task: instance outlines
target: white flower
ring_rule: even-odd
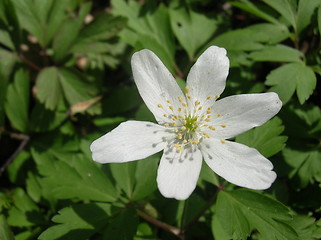
[[[243,187],[254,189],[268,189],[277,176],[272,170],[273,166],[271,162],[260,154],[257,150],[238,143],[226,140],[257,126],[261,125],[278,113],[282,104],[276,93],[269,93],[236,95],[217,100],[224,89],[229,67],[229,61],[226,55],[226,50],[212,45],[201,56],[190,70],[184,95],[171,74],[156,55],[149,50],[142,50],[134,54],[131,62],[134,79],[140,94],[147,106],[154,115],[158,124],[140,121],[128,121],[120,124],[117,128],[94,141],[91,146],[93,160],[100,163],[127,162],[145,158],[164,149],[159,165],[157,179],[158,187],[163,196],[180,200],[188,198],[195,188],[200,172],[203,158],[208,166],[217,174],[230,182]]]

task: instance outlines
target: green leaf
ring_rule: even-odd
[[[156,177],[159,159],[159,156],[152,156],[142,160],[133,162],[123,163],[119,164],[119,163],[110,164],[110,168],[113,176],[117,185],[126,195],[130,199],[136,201],[142,199],[147,196],[154,192],[157,188],[156,183]]]
[[[36,80],[37,96],[40,102],[44,104],[47,109],[54,110],[58,107],[62,100],[62,92],[70,105],[71,105],[91,99],[95,92],[95,88],[87,83],[86,81],[81,75],[66,68],[49,67],[41,71]]]
[[[150,1],[142,6],[135,1],[128,1],[128,3],[124,0],[112,0],[113,14],[125,17],[128,19],[128,28],[121,33],[122,40],[139,50],[143,48],[148,48],[153,51],[156,55],[160,57],[168,69],[173,72],[175,47],[174,37],[171,29],[168,10],[162,3],[156,7],[155,2]]]
[[[160,159],[159,155],[155,155],[155,156],[148,157],[147,159],[138,161],[137,164],[135,174],[135,186],[133,190],[132,199],[132,200],[136,201],[144,198],[148,196],[154,192],[157,188],[156,179],[159,160]]]
[[[149,224],[145,223],[140,223],[137,228],[137,232],[135,238],[134,236],[133,240],[156,240],[156,237],[154,233],[153,234],[153,230]]]
[[[52,1],[50,2],[55,3],[51,5],[50,11],[47,14],[47,19],[45,26],[46,26],[44,30],[45,31],[44,38],[44,45],[46,46],[53,38],[59,29],[68,18],[68,13],[67,11],[71,9],[70,4],[71,6],[71,1]]]
[[[5,110],[8,117],[13,127],[17,129],[22,132],[27,132],[29,127],[28,124],[28,119],[29,97],[29,84],[30,86],[29,80],[29,76],[24,70],[20,69],[15,74],[13,83],[10,84],[7,90],[7,93],[5,105]]]
[[[261,6],[255,4],[250,1],[246,0],[241,0],[241,2],[231,2],[232,5],[250,13],[265,20],[269,22],[277,25],[280,24],[279,22],[274,15]]]
[[[45,223],[45,220],[38,207],[30,198],[24,191],[24,190],[20,188],[16,188],[13,192],[14,206],[11,207],[9,211],[8,223],[10,226],[21,227],[27,227],[41,225]]]
[[[285,143],[288,137],[279,135],[284,131],[284,127],[281,120],[276,117],[261,126],[246,132],[236,137],[236,141],[243,144],[256,149],[264,156],[268,158],[274,155],[280,151],[285,147]]]
[[[84,19],[89,12],[91,8],[91,4],[92,3],[88,2],[81,5],[80,9],[76,18],[70,19],[64,22],[64,23],[59,30],[55,36],[53,43],[54,57],[55,60],[58,61],[62,60],[66,55],[70,53],[71,48],[76,41],[77,38]]]
[[[90,42],[103,40],[107,40],[111,38],[116,36],[119,32],[121,30],[125,27],[126,21],[126,19],[122,17],[116,17],[109,14],[101,14],[97,16],[95,16],[94,20],[83,28],[81,30],[77,39],[77,42]]]
[[[66,207],[58,212],[59,214],[53,217],[52,221],[58,224],[53,226],[42,233],[39,237],[40,240],[57,240],[55,239],[64,240],[76,239],[79,240],[84,240],[88,239],[93,235],[98,232],[105,227],[108,223],[109,219],[112,214],[112,208],[110,204],[102,203],[92,203],[88,204],[84,204],[74,205],[70,207]]]
[[[271,86],[270,91],[278,93],[281,99],[284,104],[288,102],[296,89],[296,91],[299,101],[302,104],[307,100],[312,93],[316,86],[316,77],[312,69],[302,63],[298,62],[299,63],[290,63],[282,66],[274,70],[267,76],[266,85]]]
[[[282,15],[287,21],[289,23],[296,29],[296,20],[295,13],[293,8],[288,0],[261,0],[264,2]]]
[[[19,49],[21,42],[21,30],[19,21],[17,16],[17,12],[15,7],[14,5],[14,1],[8,0],[4,0],[0,1],[0,23],[2,22],[4,26],[3,26],[6,31],[6,33],[11,37],[6,40],[11,44],[9,45],[13,44],[15,49]],[[3,41],[3,38],[0,40]]]
[[[136,232],[139,221],[138,222],[138,217],[134,209],[128,208],[127,208],[118,215],[113,220],[108,226],[103,236],[103,240],[126,240],[133,239],[134,236]]]
[[[297,29],[299,35],[307,26],[308,26],[312,23],[313,15],[317,10],[318,7],[321,6],[321,5],[320,1],[310,0],[300,0],[299,2],[297,16]]]
[[[234,30],[229,31],[225,32],[217,37],[209,43],[215,45],[224,47],[229,50],[240,51],[253,51],[262,49],[264,47],[264,43],[274,44],[287,38],[288,36],[288,32],[286,28],[282,25],[268,24],[256,24],[250,26],[246,28]]]
[[[13,162],[8,166],[7,171],[8,176],[11,183],[20,184],[24,183],[25,179],[27,176],[27,170],[29,165],[30,167],[30,162],[27,161],[30,160],[30,153],[26,151],[21,151],[15,158]]]
[[[38,75],[36,81],[37,96],[40,102],[44,104],[47,109],[49,109],[54,110],[58,105],[61,100],[61,84],[59,80],[59,73],[57,68],[55,67],[47,67],[49,68],[44,68]]]
[[[175,35],[182,46],[188,54],[189,58],[193,60],[198,50],[207,42],[217,29],[218,22],[214,19],[206,16],[191,9],[186,9],[178,6],[177,7],[175,3],[170,5],[170,9],[169,9],[171,25]],[[207,26],[205,32],[203,26]]]
[[[230,240],[229,234],[224,230],[224,226],[222,226],[222,225],[217,215],[218,214],[214,214],[213,218],[212,216],[211,226],[212,232],[215,240]]]
[[[32,154],[37,164],[38,171],[45,177],[42,181],[51,191],[56,197],[58,199],[69,199],[76,198],[86,200],[90,200],[108,202],[116,200],[117,194],[112,184],[107,176],[96,166],[94,162],[81,156],[80,154],[72,153],[60,153],[58,159],[50,153],[44,154],[32,148]]]
[[[249,57],[253,60],[258,62],[261,61],[282,62],[300,62],[303,57],[304,57],[303,53],[293,48],[285,46],[286,45],[277,45],[273,46],[267,46],[262,49],[258,51],[255,51],[249,54]]]
[[[283,150],[283,156],[286,163],[292,168],[289,174],[290,178],[295,180],[295,184],[296,188],[302,188],[306,187],[309,183],[313,182],[317,178],[321,182],[320,174],[321,170],[321,161],[320,163],[321,154],[318,149],[296,148],[292,148],[288,147]]]
[[[321,235],[317,236],[315,236],[315,234],[319,227],[317,225],[314,218],[308,216],[300,215],[294,215],[293,221],[290,222],[290,224],[297,232],[300,240],[312,240],[316,238],[320,238],[321,236]]]
[[[0,57],[1,61],[0,68],[0,73],[4,76],[2,77],[7,78],[10,76],[14,66],[18,59],[18,57],[13,53],[9,51],[5,50],[1,48],[0,49]]]
[[[0,239],[3,240],[14,240],[14,236],[10,229],[4,216],[2,215],[0,215]]]
[[[50,131],[54,129],[60,125],[67,117],[66,109],[65,111],[51,111],[46,109],[43,105],[38,103],[39,104],[36,104],[32,111],[30,119],[30,128],[31,128],[33,132],[43,132]]]
[[[40,173],[43,177],[42,182],[55,195],[57,199],[65,199],[76,198],[80,199],[107,202],[116,200],[118,195],[111,182],[110,177],[105,175],[103,171],[90,159],[86,158],[85,155],[79,152],[79,142],[77,138],[69,137],[62,137],[59,133],[51,135],[47,134],[43,137],[35,138],[33,140],[31,152]]]
[[[318,228],[314,230],[313,235],[315,238],[321,238],[321,219],[319,219],[316,223],[316,227]]]
[[[241,208],[242,205],[238,202],[234,201],[233,196],[227,195],[230,193],[220,192],[216,203],[217,213],[217,218],[220,223],[220,225],[225,227],[225,233],[229,236],[234,239],[246,239],[250,236],[251,230],[250,224],[245,215],[242,211]],[[229,220],[228,226],[225,226],[228,218]],[[230,200],[229,197],[233,197]]]
[[[220,191],[218,196],[216,208],[218,221],[224,226],[224,230],[229,236],[229,238],[238,239],[247,239],[247,238],[253,230],[257,230],[264,239],[275,240],[299,240],[295,230],[287,223],[292,220],[292,218],[288,210],[284,205],[277,201],[255,192],[243,189],[228,192]]]
[[[71,105],[88,100],[90,100],[95,94],[96,90],[93,86],[88,84],[82,75],[79,74],[66,68],[63,68],[59,69],[59,77],[62,88],[64,95],[69,103]]]
[[[43,39],[44,34],[44,30],[41,22],[39,21],[38,16],[38,12],[32,0],[16,0],[12,2],[15,6],[17,13],[18,18],[22,28],[23,28],[29,32],[36,37],[36,38],[43,47],[44,45],[44,37]],[[44,1],[42,2],[46,2],[48,1]]]

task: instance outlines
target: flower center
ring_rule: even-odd
[[[202,139],[210,138],[210,131],[215,131],[217,127],[224,128],[227,126],[225,125],[218,125],[214,127],[212,123],[215,123],[212,118],[212,114],[216,119],[222,116],[219,114],[213,115],[211,106],[204,110],[204,103],[212,98],[216,99],[220,96],[208,96],[203,104],[197,100],[194,103],[191,99],[188,88],[185,89],[186,97],[178,96],[179,105],[174,106],[170,100],[166,100],[166,105],[158,104],[157,103],[157,107],[164,110],[163,116],[165,119],[163,125],[171,132],[175,133],[175,137],[168,140],[168,144],[180,151],[187,147],[191,147],[198,144]],[[220,141],[223,143],[224,140]]]
[[[191,133],[195,133],[200,123],[196,120],[198,120],[198,116],[194,116],[188,115],[187,118],[186,116],[184,121],[183,119],[183,123],[186,128],[186,131]]]

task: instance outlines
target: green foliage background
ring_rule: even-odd
[[[123,0],[101,1],[71,0],[0,0],[0,175],[0,240],[39,240],[180,239],[199,239],[308,240],[321,239],[321,109],[320,77],[321,71],[321,0],[255,0],[217,1],[203,0],[143,1]],[[236,137],[236,141],[256,148],[273,162],[278,178],[269,190],[264,192],[238,188],[218,177],[204,165],[196,190],[187,201],[178,201],[162,197],[156,187],[156,173],[160,154],[141,161],[119,164],[98,165],[91,160],[89,146],[92,141],[127,119],[155,121],[138,94],[131,75],[130,59],[133,52],[145,48],[154,51],[175,76],[182,87],[188,71],[199,55],[211,44],[227,48],[231,66],[224,95],[273,91],[278,93],[284,105],[280,113],[266,124]]]

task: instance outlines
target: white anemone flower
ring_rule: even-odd
[[[282,104],[277,94],[272,92],[268,93],[234,95],[218,100],[225,87],[229,68],[229,60],[226,55],[226,49],[215,46],[211,46],[200,56],[188,74],[185,93],[182,92],[174,78],[161,61],[152,51],[145,49],[135,53],[132,58],[131,62],[134,79],[140,94],[145,103],[157,120],[158,124],[142,121],[126,121],[110,132],[94,141],[91,146],[93,160],[100,163],[120,163],[143,159],[164,149],[158,169],[157,182],[159,190],[163,196],[180,200],[187,199],[196,187],[201,168],[203,158],[207,165],[217,174],[228,181],[239,186],[259,190],[268,189],[276,178],[276,173],[272,171],[273,167],[271,162],[254,149],[238,143],[226,140],[255,127],[262,125],[279,112]]]

